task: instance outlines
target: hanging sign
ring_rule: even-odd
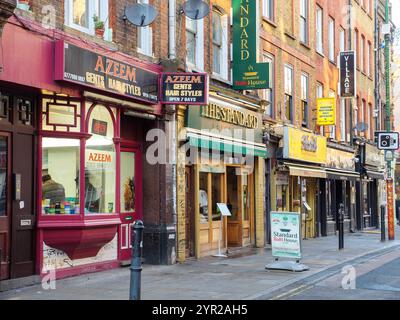
[[[257,40],[258,18],[257,1],[232,0],[233,16],[233,89],[239,90],[269,89],[269,63],[257,63]]]
[[[340,72],[340,96],[343,98],[354,98],[356,95],[356,55],[355,51],[346,51],[344,52],[340,52],[339,60]]]
[[[107,136],[107,128],[108,124],[106,121],[96,120],[98,119],[93,119],[92,124],[92,133],[95,134],[103,136]]]
[[[301,259],[302,256],[301,251],[301,221],[299,213],[285,212],[271,212],[271,230],[272,252],[273,257],[282,258],[286,258]]]
[[[56,44],[55,80],[65,81],[109,92],[131,98],[134,98],[149,103],[154,104],[158,103],[158,96],[159,74],[155,72],[142,68],[138,66],[115,60],[80,47],[59,40]]]
[[[208,75],[204,73],[163,73],[161,77],[161,104],[174,104],[197,105],[204,105],[208,104]]]
[[[317,125],[320,126],[335,125],[336,123],[336,102],[335,98],[320,98],[322,99],[317,99]]]

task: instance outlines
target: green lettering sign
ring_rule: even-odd
[[[257,63],[257,0],[232,0],[233,12],[233,88],[237,90],[244,90],[265,89],[269,89],[269,63]]]

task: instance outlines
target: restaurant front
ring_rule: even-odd
[[[178,160],[178,261],[193,257],[200,258],[221,252],[224,254],[234,249],[251,246],[262,247],[264,243],[264,160],[267,156],[266,146],[262,140],[262,112],[259,106],[251,101],[241,100],[231,96],[219,94],[211,87],[208,105],[201,106],[180,106],[178,114],[179,149]],[[232,216],[222,216],[218,204],[226,204]]]

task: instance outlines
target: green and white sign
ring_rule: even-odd
[[[257,5],[258,1],[254,0],[232,0],[233,14],[233,88],[236,90],[244,90],[265,89],[269,89],[269,63],[257,63],[257,42],[258,14]]]
[[[284,258],[301,259],[301,217],[299,213],[283,212],[271,212],[271,231],[272,251],[272,255],[277,258]]]

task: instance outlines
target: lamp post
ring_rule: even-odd
[[[386,25],[385,40],[385,66],[386,88],[386,131],[391,133],[391,101],[390,97],[391,93],[390,86],[391,81],[390,76],[390,43],[391,39],[389,12],[389,0],[386,0],[385,9],[385,21]],[[392,160],[386,158],[387,162],[387,192],[388,224],[388,236],[389,240],[395,240],[394,221],[394,205],[393,203],[394,195],[392,167]]]

